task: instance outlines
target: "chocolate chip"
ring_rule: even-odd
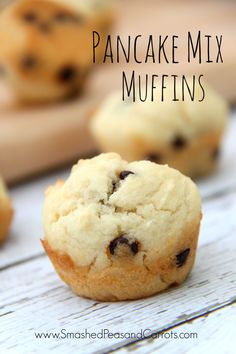
[[[76,67],[68,65],[59,70],[58,75],[57,73],[58,81],[60,81],[62,83],[68,83],[73,82],[76,78],[78,74],[78,71]]]
[[[131,171],[127,171],[125,170],[119,173],[121,174],[119,176],[121,180],[123,180],[129,176],[130,174],[134,174],[135,173]]]
[[[134,172],[125,170],[123,171],[121,171],[119,175],[120,180],[123,180],[127,178],[130,174],[134,174]],[[117,189],[119,185],[119,180],[115,181],[113,181],[112,184],[111,193],[108,195],[112,195]]]
[[[116,248],[121,244],[124,244],[130,247],[130,249],[133,254],[133,255],[137,254],[139,245],[137,241],[130,243],[126,235],[122,235],[116,238],[112,241],[111,242],[109,246],[109,250],[112,255],[116,254],[115,253]]]
[[[219,147],[218,147],[214,149],[212,153],[213,160],[214,159],[218,159],[220,155],[220,151]]]
[[[123,236],[121,236],[116,238],[112,241],[111,242],[109,246],[109,249],[111,254],[114,255],[116,247],[119,245],[117,244],[128,244],[128,239]]]
[[[145,160],[146,160],[157,163],[161,163],[162,157],[160,154],[156,153],[150,153],[152,154],[148,154],[145,158]]]
[[[178,254],[177,256],[176,254],[176,264],[178,268],[183,266],[185,263],[190,252],[190,248],[188,248]]]
[[[183,137],[179,135],[177,135],[173,140],[171,143],[172,147],[177,150],[184,149],[182,148],[186,147],[187,143],[187,140]]]
[[[24,14],[23,17],[24,21],[29,22],[27,23],[32,23],[36,22],[37,18],[37,15],[33,12],[28,12]]]
[[[34,56],[30,55],[27,55],[23,57],[21,61],[21,66],[22,64],[23,68],[31,70],[32,69],[34,69],[37,64],[37,60]]]
[[[171,283],[169,287],[171,287],[169,288],[175,287],[179,285],[177,282],[172,282],[174,283]]]
[[[137,241],[135,241],[130,245],[131,251],[132,251],[134,255],[138,253],[138,248],[139,246]]]

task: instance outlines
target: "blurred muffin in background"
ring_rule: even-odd
[[[1,177],[0,178],[0,244],[5,240],[8,234],[8,233],[12,219],[13,213],[11,202],[9,197],[7,191],[6,187]]]
[[[202,91],[198,88],[195,93],[196,101],[191,101],[190,96],[183,101],[173,101],[173,94],[170,88],[167,87],[167,92],[163,103],[154,99],[153,103],[150,98],[144,102],[138,101],[134,102],[130,100],[122,101],[121,92],[112,94],[107,99],[95,115],[91,122],[91,132],[102,152],[116,152],[129,161],[142,160],[146,159],[159,164],[167,164],[171,167],[175,168],[187,175],[194,178],[210,174],[216,168],[218,159],[220,152],[220,144],[227,120],[228,110],[226,102],[215,92],[209,87],[205,86],[206,99],[200,103],[197,98],[202,96]],[[181,91],[181,86],[179,83],[176,88],[177,96]]]
[[[92,30],[103,31],[100,11],[97,17],[96,12],[91,17],[84,9],[85,6],[79,6],[80,1],[76,2],[77,6],[72,7],[70,1],[40,0],[21,0],[8,7],[1,13],[0,20],[0,74],[13,89],[17,97],[26,102],[40,102],[56,100],[73,95],[82,89],[86,77],[92,66]],[[104,25],[106,32],[108,27],[108,22]]]
[[[100,43],[96,50],[96,62],[99,62],[100,59],[103,59],[107,36],[110,32],[113,23],[115,19],[118,8],[118,0],[51,0],[55,2],[63,4],[70,7],[76,11],[83,14],[86,18],[90,19],[93,24],[93,30],[98,32],[100,37]]]

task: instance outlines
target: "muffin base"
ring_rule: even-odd
[[[82,267],[75,264],[68,254],[64,254],[52,249],[47,240],[42,240],[43,246],[60,278],[71,287],[74,292],[78,295],[100,301],[109,301],[132,300],[146,298],[166,289],[171,286],[181,284],[186,278],[190,272],[194,263],[196,252],[200,221],[188,227],[182,238],[177,250],[171,250],[169,254],[164,257],[157,258],[156,261],[149,262],[144,252],[141,262],[137,262],[132,258],[116,258],[112,261],[110,266],[101,270],[96,268],[93,263],[90,266]],[[176,255],[185,249],[190,249],[186,262],[181,266],[176,265]]]

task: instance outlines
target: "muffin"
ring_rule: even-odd
[[[61,3],[48,0],[21,0],[8,7],[1,13],[0,20],[0,74],[5,81],[12,88],[16,95],[21,101],[28,102],[38,103],[56,100],[73,96],[82,90],[85,84],[85,80],[93,65],[92,50],[92,31],[98,29],[102,34],[105,30],[101,28],[101,14],[91,16],[78,6],[74,8],[66,2]]]
[[[101,151],[106,152],[113,151],[118,153],[128,161],[147,160],[161,164],[166,164],[180,171],[184,174],[194,178],[210,174],[215,170],[219,158],[221,141],[227,120],[228,111],[226,102],[213,90],[205,85],[205,100],[201,102],[197,101],[202,95],[200,88],[196,89],[194,102],[188,97],[183,101],[173,101],[173,92],[168,85],[164,102],[156,100],[152,102],[150,98],[143,102],[138,101],[134,102],[129,99],[122,101],[120,92],[111,94],[100,107],[91,121],[91,132]],[[178,97],[182,88],[179,82],[176,89]]]
[[[199,193],[196,186],[190,179],[174,169],[147,161],[133,162],[129,163],[121,159],[120,155],[113,153],[109,153],[85,160],[81,160],[73,168],[70,176],[65,182],[60,181],[47,190],[43,211],[43,220],[45,235],[43,245],[57,272],[63,281],[69,285],[76,294],[97,300],[104,301],[130,300],[144,298],[155,294],[173,285],[181,284],[191,271],[196,253],[201,216],[201,203]]]

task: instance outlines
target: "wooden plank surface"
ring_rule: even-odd
[[[116,333],[125,330],[125,332],[138,332],[142,329],[149,328],[155,333],[175,326],[232,303],[236,300],[236,270],[232,265],[236,262],[235,225],[235,221],[231,228],[219,232],[219,224],[211,227],[211,238],[207,240],[209,233],[202,225],[201,239],[205,238],[205,244],[200,246],[196,264],[192,275],[181,287],[175,288],[151,298],[132,302],[108,303],[99,303],[77,297],[60,281],[52,269],[50,262],[45,256],[4,270],[1,275],[1,283],[4,290],[1,294],[1,349],[14,349],[21,353],[25,350],[30,352],[39,345],[42,350],[55,350],[59,348],[62,352],[69,348],[71,353],[91,353],[105,349],[109,352],[112,348],[121,347],[135,340],[111,339],[88,339],[80,340],[78,349],[78,340],[72,340],[36,339],[33,332],[58,333],[64,328],[69,332],[81,332],[86,329],[92,332],[97,332],[104,328],[108,328],[110,332]],[[225,205],[231,206],[224,216],[224,220],[232,220],[232,207],[235,215],[235,195],[231,195]]]
[[[140,43],[139,54],[144,54],[147,36],[151,34],[156,38],[160,35],[179,35],[179,50],[178,59],[182,64],[145,64],[141,65],[132,63],[126,65],[123,60],[118,64],[103,64],[95,68],[83,96],[73,102],[59,103],[46,107],[29,108],[19,106],[11,95],[6,92],[5,86],[0,86],[0,172],[9,181],[14,181],[39,172],[73,161],[80,156],[88,154],[94,151],[95,147],[88,130],[89,117],[96,107],[111,90],[121,88],[121,74],[123,70],[130,72],[134,70],[142,75],[147,74],[203,74],[209,82],[231,102],[236,102],[236,48],[233,44],[236,36],[236,3],[232,1],[179,1],[163,1],[147,0],[144,7],[143,0],[120,0],[121,9],[117,17],[117,23],[114,29],[114,35],[119,34],[124,40],[130,35],[142,34],[143,38]],[[186,59],[186,37],[189,30],[196,35],[199,29],[203,35],[213,35],[212,54],[216,55],[215,35],[223,35],[223,64],[195,63],[187,64]],[[206,46],[204,41],[201,47],[205,58]],[[170,45],[166,53],[170,55]]]
[[[175,354],[185,353],[194,354],[204,353],[225,354],[232,354],[236,344],[235,330],[236,324],[236,305],[235,303],[231,305],[204,315],[192,321],[192,320],[180,326],[174,327],[169,330],[161,333],[159,339],[149,339],[135,344],[135,345],[115,351],[116,354],[127,354],[133,352],[136,354],[146,354],[153,353],[164,354],[168,353]],[[181,342],[181,352],[179,347],[178,342]]]
[[[1,266],[0,319],[0,347],[2,351],[19,354],[48,352],[53,350],[57,353],[108,353],[120,348],[125,352],[143,350],[142,344],[134,339],[115,338],[111,339],[62,339],[48,338],[36,339],[34,333],[60,333],[63,328],[68,332],[82,332],[86,329],[91,332],[98,332],[106,328],[111,332],[138,332],[142,329],[150,328],[153,333],[172,330],[187,331],[191,323],[191,331],[198,331],[198,343],[204,352],[221,332],[218,348],[225,348],[224,353],[232,353],[234,334],[229,328],[229,324],[220,321],[230,319],[230,314],[234,315],[236,295],[236,271],[234,265],[236,261],[236,245],[235,241],[236,221],[236,184],[234,163],[236,127],[235,120],[232,120],[226,140],[219,172],[210,179],[198,183],[203,197],[203,216],[197,260],[192,274],[183,285],[148,299],[130,302],[110,303],[101,303],[77,297],[59,280],[47,258],[43,253],[38,239],[42,234],[40,212],[44,188],[55,179],[68,175],[68,170],[12,188],[12,197],[17,208],[17,212],[11,240],[0,251]],[[176,348],[176,353],[188,352],[199,353],[191,341],[167,341],[161,342],[156,341],[144,341],[143,345],[147,353],[160,350]],[[208,343],[206,333],[214,337]]]

